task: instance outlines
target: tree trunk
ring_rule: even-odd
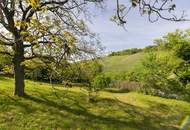
[[[16,43],[14,47],[14,52],[15,52],[13,60],[14,66],[14,72],[15,82],[15,86],[14,95],[16,95],[22,97],[24,96],[24,86],[25,88],[24,79],[24,65],[22,64],[24,60],[24,50],[23,43],[21,42],[17,43]]]

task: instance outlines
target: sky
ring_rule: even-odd
[[[102,44],[106,49],[104,51],[109,52],[116,51],[131,48],[142,48],[148,45],[152,45],[154,39],[162,37],[163,35],[176,30],[177,29],[185,29],[190,28],[190,22],[175,22],[160,20],[154,23],[149,22],[147,17],[146,16],[142,17],[137,11],[138,10],[132,10],[127,17],[127,19],[126,30],[121,27],[117,26],[114,22],[110,21],[110,17],[113,15],[116,3],[113,2],[113,0],[107,0],[109,1],[103,5],[107,6],[102,10],[95,7],[93,7],[93,9],[92,14],[96,14],[91,17],[91,19],[92,23],[89,23],[89,27],[93,32],[98,33]],[[190,18],[190,0],[175,0],[173,1],[177,6],[176,11],[175,13],[179,15],[184,9],[189,18]],[[121,1],[122,2],[125,0]]]

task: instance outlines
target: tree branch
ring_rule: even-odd
[[[186,13],[182,12],[181,16],[172,15],[172,13],[171,13],[174,9],[175,11],[176,5],[174,4],[172,4],[172,0],[140,0],[131,0],[132,6],[133,7],[139,7],[139,11],[143,16],[143,14],[147,14],[150,22],[155,22],[159,20],[159,18],[162,19],[169,21],[179,22],[180,21],[190,21],[190,19],[187,19],[185,14]],[[126,16],[127,15],[125,15],[121,16],[121,12],[119,10],[120,6],[119,0],[117,0],[117,17],[119,21],[121,24],[125,24],[126,22]],[[167,12],[165,13],[171,14],[170,16],[165,16],[161,13],[163,12]],[[156,15],[156,18],[153,19],[151,16],[153,15]],[[129,8],[131,8],[130,6]],[[126,12],[126,10],[124,11]],[[126,13],[127,14],[128,12]]]
[[[3,40],[0,40],[0,45],[13,46],[13,43],[4,42]]]
[[[0,54],[7,55],[12,57],[13,55],[12,54],[8,52],[0,51]]]
[[[24,60],[31,60],[35,58],[44,59],[50,59],[54,58],[48,55],[44,55],[34,54],[31,56],[25,57]]]

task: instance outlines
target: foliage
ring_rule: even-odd
[[[142,62],[143,66],[143,72],[139,73],[137,72],[139,75],[138,80],[142,82],[144,87],[143,86],[143,91],[146,93],[156,95],[167,97],[171,97],[172,94],[176,94],[178,95],[183,93],[183,88],[180,82],[176,79],[172,77],[172,71],[175,66],[175,64],[171,63],[171,56],[160,57],[157,53],[150,52],[149,54],[148,52],[146,59]],[[176,96],[175,98],[177,98]]]
[[[87,89],[86,89],[88,92],[88,101],[91,102],[97,101],[97,97],[100,95],[98,95],[100,90],[105,89],[103,88],[108,88],[111,82],[111,81],[110,77],[106,77],[104,74],[100,74],[96,76],[95,76],[91,82],[92,83],[90,83],[87,85]]]
[[[187,84],[190,80],[190,64],[188,63],[186,63],[182,62],[182,63],[178,65],[175,69],[175,71],[174,71],[178,78],[183,84]]]
[[[48,82],[50,81],[51,69],[50,63],[44,62],[41,60],[37,58],[34,59],[25,61],[24,63],[25,65],[25,78],[28,79],[34,80],[37,81],[43,81]]]
[[[81,66],[81,76],[82,80],[86,82],[87,83],[91,84],[91,83],[96,76],[102,72],[102,66],[98,61],[94,60],[90,61],[82,61]]]
[[[166,50],[173,50],[177,51],[177,52],[176,54],[180,52],[183,52],[179,50],[181,50],[186,49],[184,50],[188,49],[189,47],[189,30],[183,30],[185,31],[177,29],[175,32],[171,32],[167,34],[161,38],[159,39],[155,39],[155,41],[154,41],[157,46],[161,49]],[[187,48],[186,47],[187,45]]]
[[[50,81],[50,68],[44,66],[40,66],[36,68],[35,68],[32,70],[27,70],[26,74],[25,72],[25,76],[28,80],[29,79],[40,81]]]
[[[111,81],[110,77],[105,76],[107,75],[102,74],[98,75],[93,79],[92,84],[92,85],[96,92],[96,90],[101,90],[101,89],[109,87],[109,86],[111,82]]]
[[[9,75],[13,75],[12,65],[11,61],[12,63],[10,56],[5,55],[1,54],[0,55],[0,73],[2,74]],[[2,46],[0,46],[0,51],[5,50],[6,50],[6,48]]]
[[[180,62],[182,63],[178,65],[175,69],[175,73],[178,77],[181,82],[185,85],[189,83],[187,82],[190,82],[190,43],[189,38],[190,40],[190,35],[189,30],[185,30],[187,31],[181,31],[181,35],[178,36],[181,41],[173,47],[175,51],[175,55],[183,60],[183,62]]]
[[[0,62],[1,60],[0,65],[0,71],[2,72],[5,68],[9,67],[10,69],[11,65],[11,62],[9,57],[2,55],[0,55]]]
[[[81,64],[81,73],[80,71],[81,75],[80,73],[81,80],[87,84],[86,87],[86,89],[88,92],[89,97],[88,98],[89,101],[96,101],[98,92],[102,86],[97,86],[94,84],[93,83],[94,80],[96,76],[102,72],[102,65],[97,61],[83,61]]]
[[[158,46],[156,45],[148,45],[150,46],[146,46],[143,50],[145,52],[157,51],[158,50]]]
[[[187,87],[190,80],[190,61],[189,63],[190,57],[190,41],[189,43],[190,36],[189,29],[185,30],[176,30],[175,32],[169,33],[165,36],[163,38],[159,39],[156,40],[157,45],[162,49],[166,51],[171,51],[171,50],[175,53],[173,53],[176,57],[176,59],[181,59],[181,61],[174,66],[173,69],[173,73],[175,74],[176,78],[183,86],[183,90],[180,91],[183,93],[184,93],[184,95],[189,95],[189,91],[186,90],[186,86]],[[185,90],[185,93],[184,92]]]
[[[175,49],[175,52],[176,56],[184,60],[185,61],[189,61],[190,59],[190,42],[189,41],[185,41],[187,42],[184,42],[180,44],[176,45],[174,49]]]

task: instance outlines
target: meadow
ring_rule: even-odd
[[[138,53],[130,55],[113,56],[109,56],[102,59],[103,69],[104,72],[118,72],[129,71],[135,68],[140,67],[140,64],[143,59],[144,58],[146,54],[143,52],[139,52],[141,53]]]
[[[190,114],[190,104],[186,102],[170,99],[166,99],[159,97],[145,95],[134,92],[122,93],[115,91],[100,91],[99,96],[96,102],[88,102],[87,97],[88,99],[87,93],[84,88],[74,87],[70,88],[66,88],[58,84],[53,86],[47,83],[37,82],[26,80],[26,94],[24,98],[17,97],[12,95],[14,81],[12,78],[0,77],[0,129],[5,130],[37,130],[41,129],[46,130],[61,130],[65,129],[76,130],[98,130],[102,129],[107,130],[178,130],[183,119]]]

